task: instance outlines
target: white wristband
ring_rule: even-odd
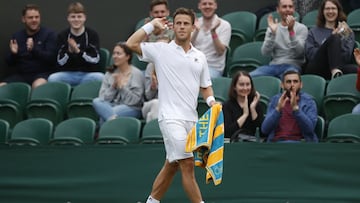
[[[207,96],[206,102],[208,106],[210,106],[212,101],[216,102],[215,101],[215,100],[214,96],[209,96],[208,98]]]
[[[150,22],[142,26],[142,28],[146,33],[148,35],[152,33],[154,29],[154,25]]]

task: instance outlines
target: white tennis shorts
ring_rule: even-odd
[[[187,137],[188,131],[189,133],[191,129],[194,125],[196,123],[191,121],[177,120],[163,120],[159,121],[159,126],[163,136],[166,154],[166,158],[170,163],[179,160],[188,158],[193,157],[193,153],[189,153],[185,152],[185,148]]]

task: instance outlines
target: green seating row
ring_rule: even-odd
[[[44,118],[32,118],[21,121],[15,125],[13,129],[11,130],[7,121],[3,120],[0,120],[0,144],[4,145],[29,146],[60,145],[70,145],[74,146],[94,144],[120,144],[124,145],[142,143],[163,143],[163,140],[157,120],[153,120],[143,125],[140,120],[132,117],[122,117],[105,122],[97,132],[96,129],[96,123],[91,119],[83,117],[79,117],[75,118],[70,118],[61,122],[55,127],[51,121]]]

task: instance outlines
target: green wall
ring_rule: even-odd
[[[67,202],[76,203],[129,203],[144,202],[150,191],[152,183],[164,160],[164,152],[163,145],[138,145],[123,146],[103,146],[61,147],[57,146],[37,147],[0,147],[0,202],[13,203],[63,203]],[[226,144],[224,155],[224,165],[223,182],[217,187],[213,183],[205,184],[205,170],[196,167],[196,176],[206,203],[329,203],[360,202],[360,172],[360,148],[358,144],[321,143],[317,144],[304,143],[298,144],[269,144],[239,143],[237,144]],[[188,202],[181,185],[179,173],[162,202],[175,203],[181,203]]]

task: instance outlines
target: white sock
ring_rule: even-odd
[[[203,201],[199,202],[202,203],[206,203]]]
[[[150,195],[149,196],[146,202],[147,203],[160,203],[160,201],[155,199]]]

